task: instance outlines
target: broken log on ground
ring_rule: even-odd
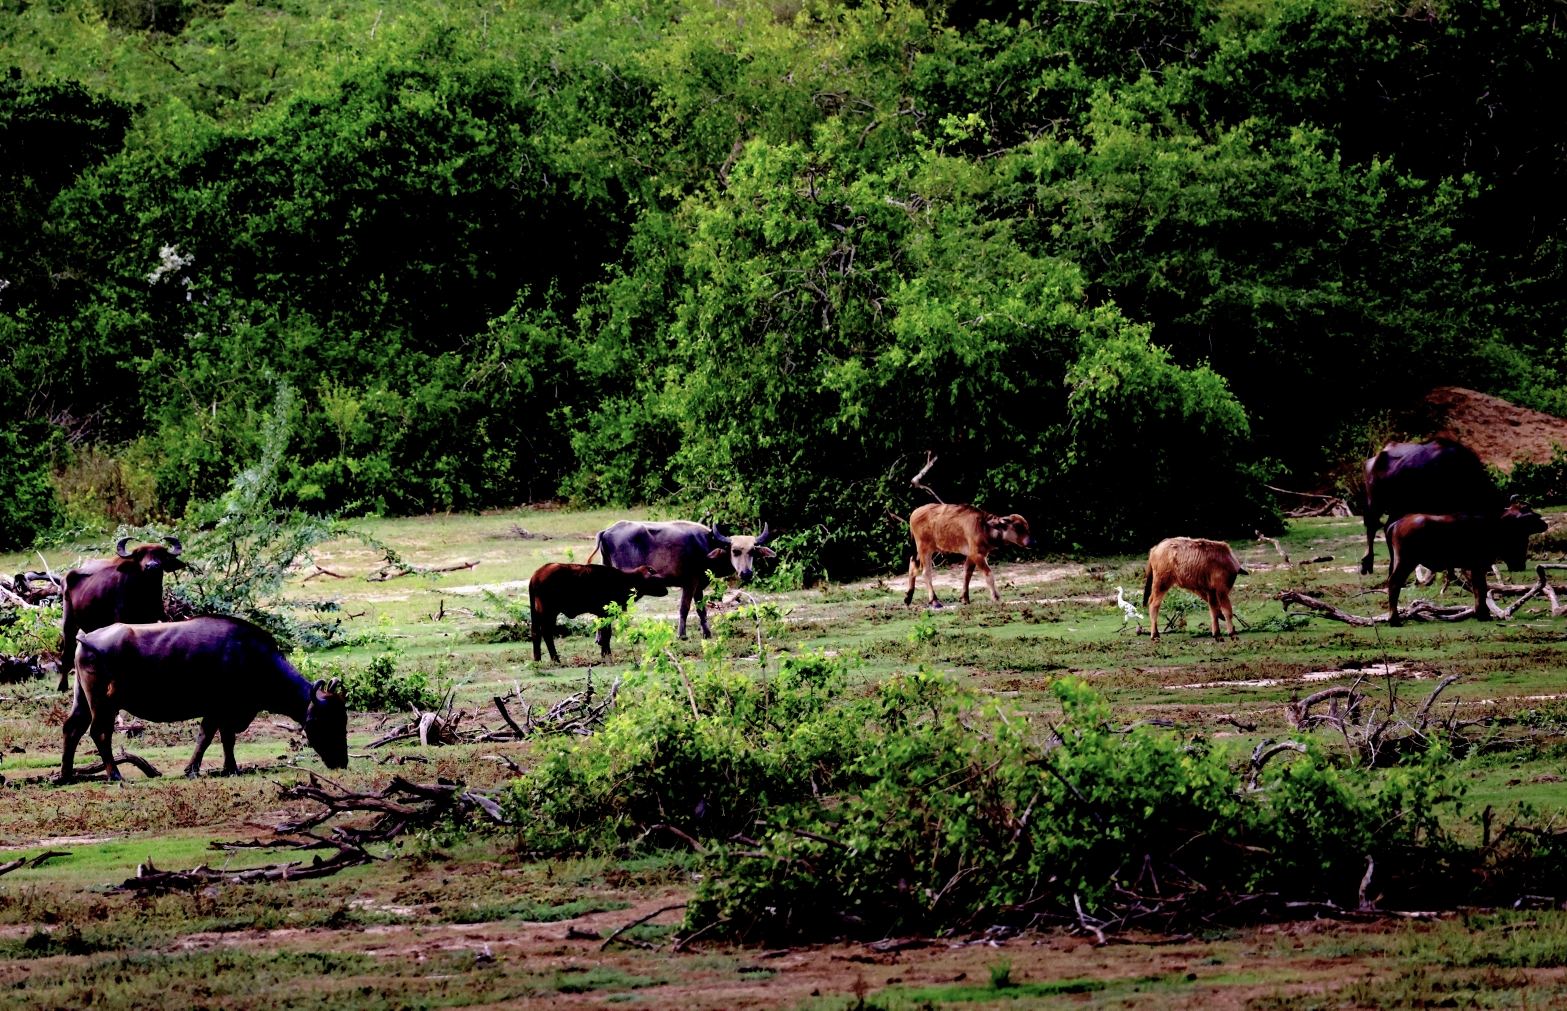
[[[325,858],[317,856],[309,863],[294,861],[235,871],[215,870],[204,864],[188,871],[161,871],[149,861],[138,867],[137,875],[121,884],[120,891],[151,892],[185,890],[212,884],[243,884],[324,877],[378,859],[365,848],[368,844],[390,842],[406,831],[428,828],[443,822],[478,821],[504,825],[509,823],[498,802],[485,791],[472,789],[459,782],[416,783],[395,775],[381,791],[356,793],[311,772],[309,783],[280,787],[280,800],[309,801],[322,805],[319,812],[275,827],[272,839],[211,842],[208,848],[230,852],[249,849],[336,849],[337,853]],[[313,831],[338,815],[375,815],[370,825],[331,825],[326,836]]]

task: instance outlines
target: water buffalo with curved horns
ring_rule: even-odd
[[[122,537],[116,543],[116,558],[89,561],[65,574],[63,592],[63,634],[59,691],[67,690],[75,658],[78,634],[121,622],[140,624],[164,621],[166,617],[163,598],[163,574],[186,567],[179,557],[183,549],[179,539],[171,534],[163,538],[164,544],[144,543],[131,550],[126,548],[131,537]]]
[[[646,565],[658,574],[667,586],[680,586],[682,593],[679,607],[678,636],[685,638],[688,612],[694,599],[704,638],[712,636],[703,600],[709,570],[720,579],[736,573],[743,584],[753,576],[753,557],[774,557],[775,551],[764,546],[772,533],[765,522],[759,535],[722,535],[717,528],[690,521],[653,522],[619,521],[598,533],[595,547],[588,560],[602,551],[604,564],[629,572]]]
[[[196,748],[184,774],[198,777],[204,752],[215,734],[221,734],[225,756],[224,775],[238,773],[233,747],[236,735],[246,730],[260,711],[288,716],[303,726],[308,740],[330,769],[348,766],[347,711],[338,680],[309,682],[284,657],[271,635],[255,625],[229,616],[204,616],[183,621],[146,624],[117,623],[79,636],[76,655],[77,683],[74,708],[65,723],[60,781],[71,779],[77,743],[89,731],[112,781],[121,779],[110,748],[117,715],[122,710],[149,722],[176,722],[199,718],[203,721]]]

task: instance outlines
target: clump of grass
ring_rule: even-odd
[[[591,913],[629,908],[629,903],[623,901],[583,899],[558,905],[550,905],[526,900],[495,903],[474,903],[450,909],[445,918],[449,922],[463,924],[488,922],[506,919],[515,919],[532,922],[556,922],[579,917]]]

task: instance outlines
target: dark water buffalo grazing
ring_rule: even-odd
[[[1401,588],[1420,564],[1434,571],[1457,569],[1466,571],[1475,595],[1475,619],[1483,622],[1490,619],[1487,603],[1487,572],[1499,557],[1513,570],[1523,569],[1527,562],[1527,546],[1530,535],[1545,532],[1548,523],[1525,504],[1513,502],[1498,516],[1407,514],[1388,524],[1387,533],[1392,557],[1388,588],[1390,624],[1399,625],[1398,599]]]
[[[69,685],[69,675],[74,665],[78,633],[98,629],[117,622],[143,624],[163,621],[166,616],[163,601],[163,574],[186,567],[179,559],[183,547],[177,537],[168,536],[163,544],[144,543],[132,550],[127,549],[128,538],[121,538],[116,545],[117,558],[94,560],[68,572],[64,577],[61,670],[58,690],[65,691]]]
[[[1230,594],[1238,574],[1248,574],[1228,543],[1203,539],[1179,537],[1163,540],[1150,551],[1143,601],[1149,612],[1151,640],[1159,638],[1158,613],[1167,592],[1175,586],[1201,597],[1209,606],[1214,639],[1221,639],[1219,624],[1221,610],[1226,620],[1230,637],[1236,636]]]
[[[61,779],[70,780],[78,740],[89,730],[112,781],[120,778],[110,747],[117,714],[122,711],[152,722],[175,722],[201,718],[201,734],[185,774],[198,776],[204,752],[217,732],[221,734],[225,755],[224,774],[237,773],[233,742],[262,710],[290,717],[303,725],[308,741],[330,769],[347,767],[346,708],[336,681],[309,683],[284,657],[272,637],[262,629],[236,618],[213,616],[168,623],[116,624],[79,635],[76,658],[77,682],[75,705],[65,723]]]
[[[1363,517],[1368,547],[1361,564],[1362,574],[1371,574],[1374,566],[1374,540],[1385,514],[1388,524],[1407,514],[1495,516],[1501,512],[1505,501],[1474,451],[1450,439],[1438,437],[1422,443],[1387,443],[1379,454],[1365,461],[1366,505]]]
[[[771,534],[765,522],[761,534],[754,537],[739,535],[725,537],[712,528],[690,521],[652,522],[620,521],[598,533],[594,554],[602,552],[604,564],[627,572],[645,565],[659,573],[669,586],[679,586],[682,592],[679,609],[678,636],[685,638],[688,613],[694,599],[703,637],[711,636],[703,598],[709,580],[708,571],[721,578],[738,573],[743,583],[752,576],[754,556],[774,557],[772,549],[763,546]]]
[[[1035,543],[1026,520],[1020,515],[998,516],[969,505],[936,503],[922,506],[912,511],[908,523],[917,552],[910,560],[905,605],[911,603],[919,573],[923,569],[931,606],[941,607],[933,586],[933,557],[937,552],[962,555],[965,560],[962,603],[970,603],[969,587],[972,575],[976,568],[982,573],[993,599],[999,603],[1000,598],[987,559],[988,554],[1006,542],[1027,548]]]
[[[624,572],[606,565],[588,565],[549,563],[538,569],[530,579],[530,621],[534,660],[541,660],[540,644],[542,639],[553,661],[560,662],[554,641],[557,618],[562,615],[572,617],[586,612],[603,618],[609,603],[624,605],[630,596],[668,596],[667,584],[648,565]],[[598,638],[603,656],[609,655],[610,631],[607,627],[600,630]]]

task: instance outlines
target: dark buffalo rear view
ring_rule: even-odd
[[[63,596],[63,634],[59,691],[67,690],[75,659],[77,634],[121,622],[142,624],[163,621],[166,617],[163,599],[163,574],[186,567],[179,559],[183,547],[177,537],[164,538],[166,544],[144,543],[132,550],[127,548],[128,538],[120,538],[116,545],[116,558],[93,560],[65,574]]]
[[[1360,568],[1364,575],[1374,571],[1374,540],[1385,515],[1389,524],[1407,514],[1498,516],[1506,503],[1479,458],[1469,447],[1439,436],[1423,443],[1388,443],[1379,454],[1365,461],[1366,505],[1364,513],[1367,546]]]
[[[185,771],[188,776],[198,776],[202,758],[215,733],[221,733],[225,755],[224,774],[237,773],[233,740],[263,711],[288,716],[304,727],[308,740],[329,768],[347,767],[347,711],[336,685],[321,680],[313,685],[290,664],[267,631],[232,617],[200,617],[180,622],[144,624],[117,623],[79,636],[77,650],[77,687],[74,707],[65,724],[61,780],[71,779],[77,741],[89,730],[111,779],[121,779],[110,747],[117,714],[122,711],[152,723],[202,719],[197,748]]]

